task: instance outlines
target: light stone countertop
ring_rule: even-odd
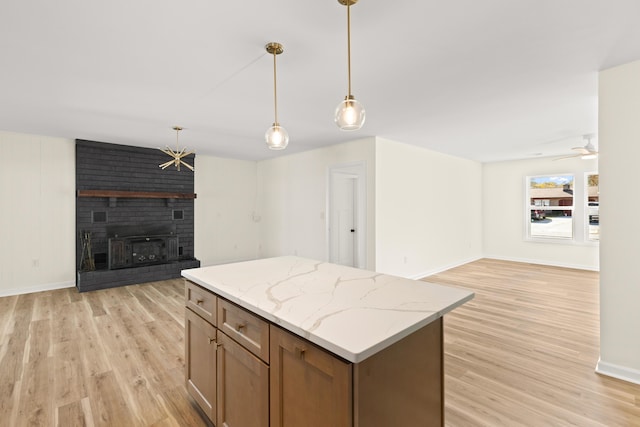
[[[296,334],[351,362],[357,363],[398,341],[473,298],[473,291],[387,275],[339,265],[292,256],[285,256],[184,270],[183,277]]]

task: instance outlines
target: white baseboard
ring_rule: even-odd
[[[63,282],[47,284],[43,284],[32,286],[28,286],[19,288],[7,289],[6,290],[0,289],[0,297],[10,296],[17,295],[26,294],[44,291],[47,291],[65,288],[75,287],[75,281],[69,281],[67,282]]]
[[[509,257],[488,255],[484,255],[483,258],[517,262],[550,266],[568,268],[584,270],[593,271],[600,271],[598,266],[583,265],[566,263],[560,262],[556,262],[545,260],[544,261],[540,260],[523,258]]]
[[[603,360],[599,359],[595,369],[596,373],[608,376],[629,382],[640,385],[640,370],[638,370],[602,361]]]
[[[408,278],[416,280],[422,279],[432,275],[434,275],[442,272],[471,262],[476,261],[484,257],[473,257],[468,259],[467,259],[450,264],[445,266],[439,267],[436,269],[430,270],[417,274],[408,277]]]

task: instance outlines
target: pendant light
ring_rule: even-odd
[[[173,164],[179,172],[180,170],[180,165],[183,165],[192,171],[194,171],[194,167],[188,164],[181,159],[191,154],[194,154],[194,151],[187,151],[186,146],[180,151],[179,144],[179,132],[184,129],[179,126],[174,126],[172,129],[176,131],[176,150],[174,151],[167,146],[165,149],[161,149],[161,151],[173,158],[171,160],[159,165],[160,168],[165,169],[169,166]]]
[[[335,113],[335,122],[341,130],[351,131],[360,129],[364,123],[365,119],[365,111],[363,105],[355,99],[351,92],[351,67],[350,16],[350,6],[357,3],[358,0],[338,0],[339,3],[347,7],[347,33],[348,39],[347,43],[348,61],[348,94],[342,102],[337,106]]]
[[[268,147],[273,150],[281,150],[287,147],[289,140],[288,132],[282,127],[280,125],[278,121],[277,108],[277,90],[276,67],[276,56],[283,53],[283,47],[280,43],[272,42],[265,46],[267,52],[273,55],[274,79],[274,103],[275,119],[273,125],[265,132],[265,140]]]

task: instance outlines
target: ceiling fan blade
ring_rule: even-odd
[[[555,158],[554,157],[553,161],[565,159],[580,157],[584,155],[585,154],[579,153],[581,154],[578,154],[566,156]]]
[[[583,147],[573,147],[572,150],[575,151],[581,155],[585,155],[590,153],[590,152],[587,148]]]

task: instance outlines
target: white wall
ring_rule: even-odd
[[[196,155],[195,191],[197,195],[195,202],[195,255],[203,266],[258,258],[259,225],[256,210],[257,162],[234,160],[202,155]]]
[[[75,286],[75,144],[73,140],[5,132],[0,132],[0,149],[3,159],[0,169],[0,296]]]
[[[375,148],[373,137],[297,154],[287,155],[258,163],[258,188],[260,227],[260,257],[267,257],[283,255],[296,255],[313,259],[328,260],[326,211],[327,205],[328,167],[336,165],[360,161],[365,162],[367,178],[367,257],[366,269],[375,269],[374,206],[374,185]]]
[[[413,278],[423,277],[482,257],[482,167],[479,163],[388,140],[376,138],[376,271]]]
[[[410,277],[422,277],[483,256],[549,263],[558,263],[586,268],[597,267],[597,246],[571,248],[536,244],[524,245],[522,226],[523,175],[551,172],[538,162],[511,162],[483,165],[474,162],[379,138],[368,138],[360,140],[256,163],[201,155],[196,155],[195,255],[205,265],[288,254],[327,260],[327,173],[329,167],[357,162],[365,162],[367,177],[367,269]],[[0,295],[73,285],[75,281],[75,202],[74,141],[70,140],[0,132],[0,147],[8,160],[0,170],[0,229],[2,242],[16,242],[15,248],[0,244]],[[509,211],[508,221],[495,220]],[[18,231],[27,233],[24,239],[18,239]]]
[[[600,270],[601,336],[600,360],[597,368],[599,372],[630,380],[640,384],[640,271],[638,259],[640,252],[640,228],[639,224],[640,200],[637,189],[640,153],[640,61],[638,61],[601,72],[599,83],[599,115],[601,218]]]
[[[489,163],[483,164],[483,208],[482,213],[483,219],[484,241],[483,251],[484,257],[575,268],[597,270],[599,266],[598,257],[598,243],[587,242],[545,243],[525,240],[526,232],[526,218],[525,201],[526,195],[525,176],[574,174],[576,181],[576,187],[582,188],[585,172],[596,172],[598,167],[597,160],[583,160],[579,158],[556,160],[549,158]],[[574,219],[579,232],[586,225],[582,222],[583,206],[576,204]]]

